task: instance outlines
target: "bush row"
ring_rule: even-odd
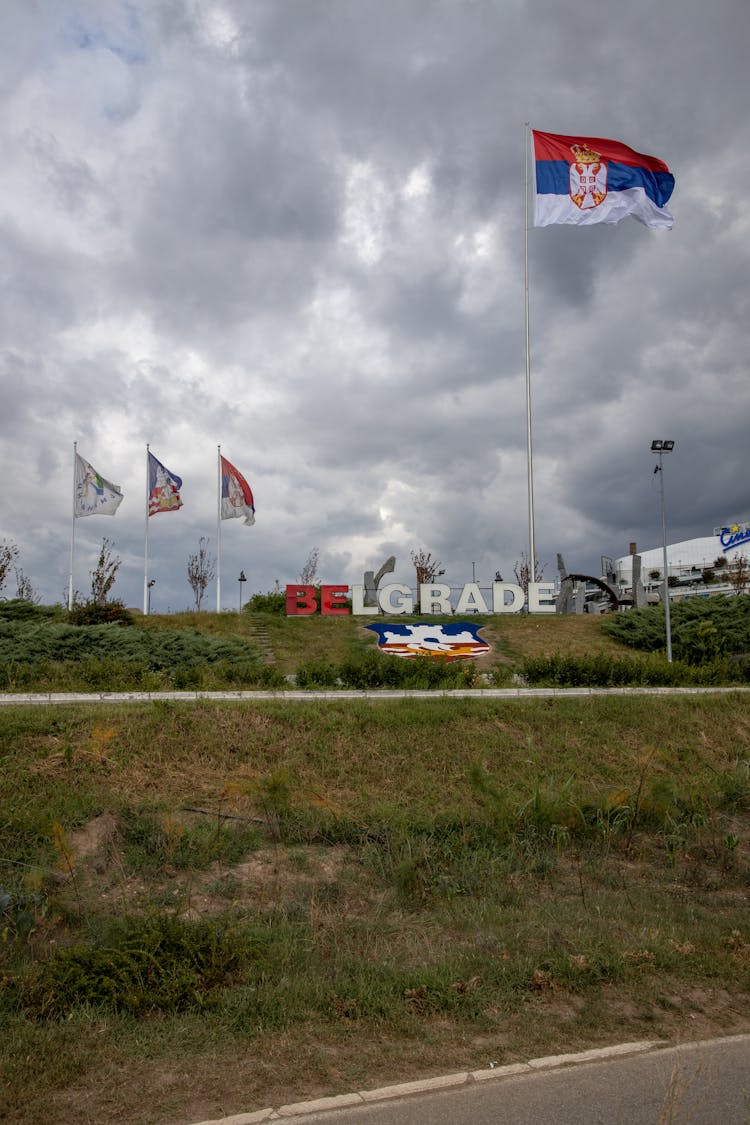
[[[339,664],[324,662],[309,662],[298,669],[296,676],[297,687],[341,687],[351,689],[397,688],[425,689],[471,687],[477,684],[478,670],[473,661],[450,661],[440,657],[418,658],[400,658],[384,655],[378,652],[369,652],[360,658],[347,660]]]
[[[528,684],[568,687],[665,686],[704,686],[750,682],[750,659],[736,660],[716,660],[697,665],[676,660],[670,664],[663,659],[650,658],[643,659],[625,657],[617,659],[602,655],[577,657],[554,655],[527,659],[522,664],[522,674]]]
[[[277,689],[286,686],[285,677],[273,665],[260,664],[256,660],[183,663],[156,670],[145,661],[93,657],[77,661],[53,661],[44,659],[37,662],[0,661],[0,691],[113,691],[212,690],[251,688]]]

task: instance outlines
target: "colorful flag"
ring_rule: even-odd
[[[151,516],[160,512],[176,510],[183,506],[179,491],[182,486],[182,479],[171,472],[149,451],[148,456],[148,480],[149,484],[148,515]]]
[[[74,517],[80,517],[101,514],[114,515],[123,498],[120,488],[105,479],[86,461],[76,452],[75,459]]]
[[[672,229],[673,217],[666,207],[674,189],[675,181],[666,164],[657,158],[638,153],[618,141],[586,137],[564,136],[533,131],[536,193],[535,225],[615,223],[629,215],[648,227]]]
[[[252,525],[255,521],[255,512],[253,494],[247,482],[240,472],[227,460],[221,455],[221,519],[236,518],[244,517],[245,525]]]

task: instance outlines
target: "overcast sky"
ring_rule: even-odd
[[[543,131],[613,138],[666,161],[676,178],[673,231],[650,231],[629,218],[617,226],[551,227],[529,231],[532,392],[537,556],[551,579],[559,551],[570,569],[600,574],[600,557],[658,546],[662,530],[651,438],[674,438],[665,473],[669,541],[709,534],[716,525],[750,518],[748,364],[750,224],[748,205],[750,4],[745,0],[609,0],[584,6],[532,0],[4,0],[0,14],[0,140],[3,170],[0,216],[1,536],[17,541],[23,570],[45,602],[62,600],[69,574],[73,447],[125,492],[118,514],[77,520],[75,586],[84,592],[102,535],[111,539],[123,562],[115,592],[132,606],[142,602],[145,511],[145,445],[183,480],[183,508],[148,521],[155,612],[192,604],[185,568],[202,535],[216,548],[216,447],[245,474],[256,495],[256,525],[226,520],[222,527],[222,603],[236,609],[240,568],[248,577],[243,596],[297,579],[310,550],[319,547],[321,580],[356,582],[394,553],[397,579],[412,581],[411,550],[432,551],[453,584],[505,576],[528,548],[524,366],[524,121]]]

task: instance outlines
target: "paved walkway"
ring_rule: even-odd
[[[272,691],[195,691],[67,693],[16,693],[0,694],[0,706],[68,704],[79,703],[138,703],[168,700],[183,702],[195,702],[201,700],[253,703],[270,701],[289,702],[318,702],[337,701],[450,698],[455,699],[517,699],[616,696],[712,695],[738,693],[750,693],[750,686],[728,687],[624,687],[602,688],[502,688],[435,690],[401,690],[379,689],[368,690]]]

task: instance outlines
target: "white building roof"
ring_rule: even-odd
[[[733,561],[737,556],[744,554],[750,555],[750,525],[734,525],[738,530],[734,535],[722,533],[667,545],[667,562],[670,573],[678,574],[688,572],[695,567],[698,571],[713,567],[715,560],[720,557],[726,558],[728,563]],[[642,581],[648,581],[649,571],[658,569],[661,573],[663,562],[663,548],[659,547],[640,552]],[[632,578],[632,557],[627,555],[615,560],[615,570],[617,578],[629,585]],[[724,542],[740,539],[732,546],[727,547]]]

